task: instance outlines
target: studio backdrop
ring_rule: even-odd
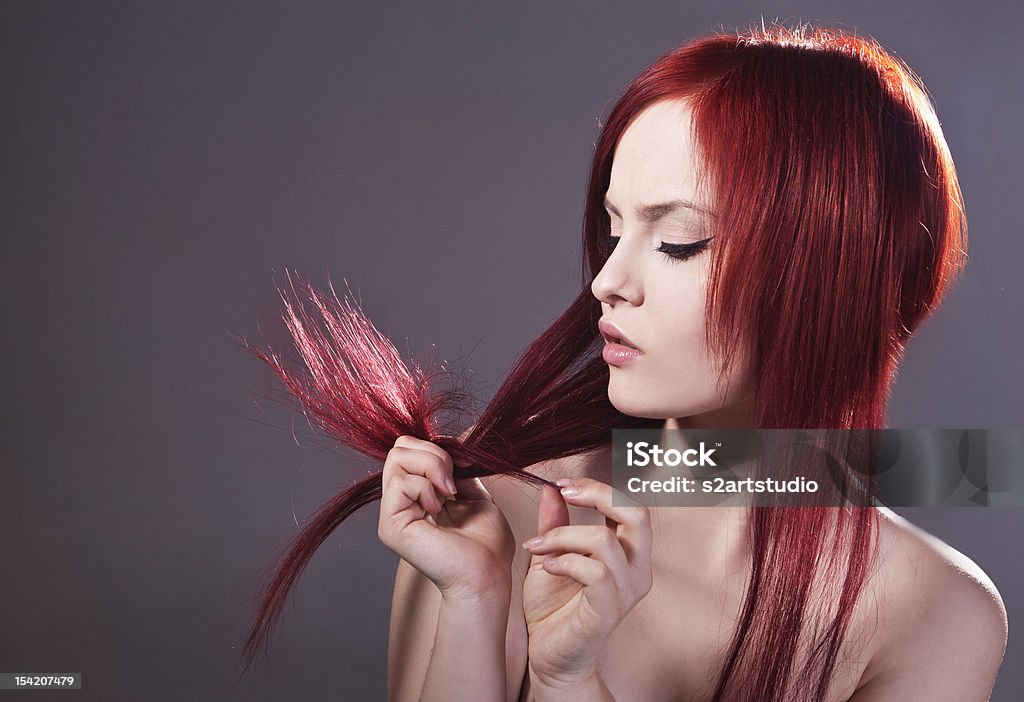
[[[0,673],[81,673],[82,690],[34,693],[36,700],[384,700],[388,617],[397,557],[377,540],[376,504],[356,514],[320,548],[291,594],[267,656],[243,676],[241,649],[254,615],[261,576],[307,516],[345,485],[381,466],[337,447],[291,408],[277,377],[236,343],[235,335],[282,350],[289,347],[278,289],[295,270],[320,287],[350,285],[368,316],[404,353],[448,361],[484,404],[520,351],[563,311],[579,290],[580,232],[588,167],[603,115],[632,77],[666,51],[702,34],[778,19],[828,24],[873,37],[908,63],[928,86],[961,180],[969,229],[969,263],[942,306],[911,340],[889,403],[887,425],[899,428],[1020,428],[1024,417],[1024,238],[1021,52],[1018,37],[1024,6],[1016,2],[730,2],[312,3],[8,2],[0,3],[0,87],[4,95],[0,194],[3,415],[0,430]],[[1024,516],[1019,508],[900,509],[907,518],[969,556],[992,577],[1010,613],[1010,642],[993,700],[1021,700],[1024,610]]]

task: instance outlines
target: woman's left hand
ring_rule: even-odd
[[[612,506],[614,489],[606,483],[588,478],[567,478],[556,481],[562,487],[561,495],[551,487],[543,487],[538,518],[538,537],[523,544],[533,555],[523,587],[523,603],[529,638],[528,657],[534,684],[553,689],[567,689],[596,675],[597,659],[607,638],[635,605],[650,591],[652,584],[652,532],[648,508],[618,493],[617,502],[636,506]],[[566,502],[575,506],[592,507],[605,516],[605,525],[570,525]]]

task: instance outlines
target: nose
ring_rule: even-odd
[[[631,265],[631,259],[636,256],[627,252],[624,242],[620,241],[592,282],[591,289],[592,293],[600,302],[612,306],[619,303],[626,302],[635,306],[640,305],[643,300],[643,295],[638,272],[635,265]]]

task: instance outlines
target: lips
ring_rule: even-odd
[[[619,344],[628,348],[636,350],[640,350],[636,345],[632,343],[618,327],[611,322],[601,318],[598,324],[599,330],[602,336],[607,342]]]

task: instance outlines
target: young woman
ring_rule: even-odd
[[[960,263],[965,241],[956,176],[934,113],[912,72],[873,43],[825,30],[796,32],[776,29],[695,41],[661,58],[632,82],[612,111],[597,144],[586,211],[585,251],[593,272],[590,284],[608,374],[607,398],[624,415],[663,419],[666,427],[881,427],[888,386],[907,337],[936,306]],[[845,567],[838,577],[808,571],[804,599],[788,597],[765,567],[805,568],[774,551],[779,540],[814,540],[837,526],[797,529],[800,517],[770,525],[746,508],[613,507],[608,452],[594,452],[532,465],[528,470],[565,487],[533,489],[500,477],[452,482],[452,458],[434,443],[402,435],[384,464],[379,537],[401,557],[395,585],[388,660],[390,700],[922,700],[988,700],[1007,640],[1005,612],[995,586],[971,560],[882,508],[852,509],[834,544],[815,544],[803,554],[840,547]]]
[[[380,498],[379,537],[401,557],[395,585],[388,657],[390,700],[652,700],[907,700],[963,702],[987,700],[1005,649],[1006,616],[995,586],[972,561],[880,507],[649,507],[613,499],[608,452],[612,428],[882,428],[888,391],[907,340],[939,303],[964,261],[966,234],[956,173],[932,106],[912,71],[873,42],[830,30],[774,28],[697,39],[663,56],[628,85],[599,132],[584,206],[584,289],[566,312],[527,349],[476,423],[459,437],[439,429],[437,412],[459,405],[459,394],[432,396],[419,369],[408,370],[392,347],[351,309],[319,304],[328,332],[316,334],[290,306],[289,326],[312,373],[305,382],[265,355],[318,422],[346,444],[384,460],[383,471],[357,482],[323,508],[303,530],[269,586],[246,650],[251,659],[312,552],[354,510]]]

